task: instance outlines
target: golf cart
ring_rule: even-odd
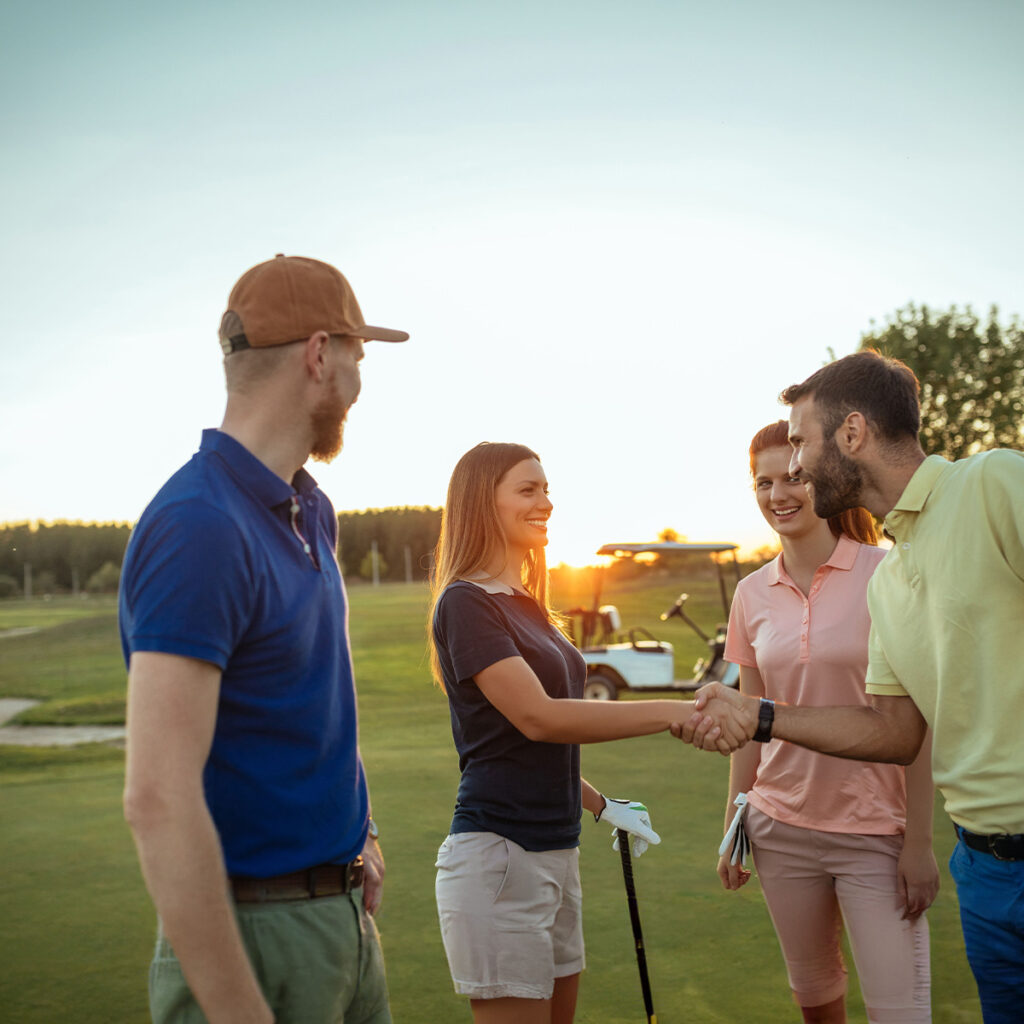
[[[600,603],[603,569],[595,571],[595,590],[591,608],[572,608],[565,613],[570,619],[572,636],[587,664],[587,676],[584,692],[585,699],[615,700],[624,689],[635,692],[692,692],[707,682],[720,681],[730,686],[738,685],[739,669],[724,660],[726,626],[724,622],[717,626],[713,636],[707,634],[686,612],[687,593],[682,593],[668,610],[660,615],[662,622],[677,618],[691,628],[708,646],[708,655],[697,660],[691,679],[675,679],[673,644],[657,639],[645,629],[638,627],[624,632],[617,607]],[[721,555],[729,553],[736,583],[741,579],[735,553],[738,546],[730,543],[690,543],[663,541],[646,543],[606,544],[596,554],[624,558],[642,554],[676,552],[699,552],[709,554],[716,568],[724,619],[729,619],[729,599]]]

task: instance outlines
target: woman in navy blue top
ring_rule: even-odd
[[[545,550],[551,505],[546,478],[536,453],[521,445],[482,443],[461,458],[451,478],[435,560],[429,637],[433,675],[447,692],[461,777],[450,833],[438,853],[437,898],[443,939],[456,991],[470,996],[475,1024],[572,1024],[580,971],[584,967],[578,863],[580,819],[584,806],[599,819],[630,832],[635,855],[658,840],[642,804],[608,800],[580,777],[579,744],[662,732],[690,716],[690,704],[673,699],[608,704],[581,699],[587,666],[561,631],[548,603]]]

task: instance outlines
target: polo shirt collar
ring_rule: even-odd
[[[922,511],[930,495],[942,476],[952,464],[939,455],[931,455],[926,458],[917,469],[909,481],[893,509],[886,516],[884,522],[887,532],[894,533],[893,528],[898,521],[901,513],[907,512],[918,513]]]
[[[851,570],[856,562],[859,548],[858,542],[842,534],[838,539],[833,552],[823,565],[828,568],[846,571]],[[769,580],[769,585],[784,583],[789,584],[791,580],[783,565],[783,555],[781,554],[768,565],[767,573]]]
[[[477,587],[490,595],[495,595],[500,594],[513,597],[516,593],[512,587],[495,579],[489,578],[482,574],[472,574],[474,575],[461,577],[461,581],[469,583]]]
[[[300,468],[293,479],[293,485],[288,484],[274,473],[238,441],[218,429],[210,428],[203,431],[199,450],[214,453],[220,457],[234,477],[266,506],[271,508],[289,501],[295,492],[305,495],[313,491],[317,485],[315,480],[304,468]]]

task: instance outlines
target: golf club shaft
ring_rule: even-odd
[[[628,832],[617,829],[620,855],[634,940],[643,998],[648,1024],[656,1024],[641,925],[633,876],[630,849],[630,837]]]

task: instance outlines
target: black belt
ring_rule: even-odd
[[[362,856],[346,864],[326,864],[270,878],[255,878],[232,876],[230,882],[235,901],[242,903],[312,899],[348,893],[363,884],[364,868]]]
[[[1008,861],[1019,861],[1024,860],[1024,834],[1005,834],[983,835],[972,833],[958,826],[956,830],[962,841],[971,849],[990,854],[999,860]]]

